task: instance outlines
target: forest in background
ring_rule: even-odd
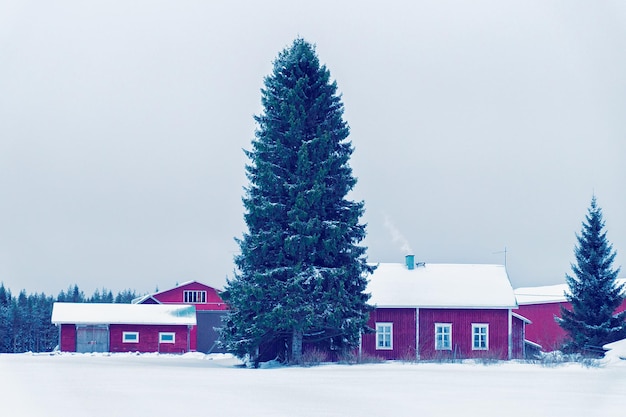
[[[138,296],[134,290],[124,290],[114,295],[112,291],[105,289],[96,289],[90,297],[85,296],[76,284],[59,293],[57,297],[49,296],[43,293],[27,295],[24,289],[17,296],[13,296],[10,290],[0,283],[0,353],[46,352],[53,351],[58,344],[58,328],[51,321],[52,309],[54,302],[123,303],[129,303]]]

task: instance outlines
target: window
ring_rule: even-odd
[[[138,343],[139,341],[139,333],[137,332],[123,332],[122,335],[122,339],[123,343]]]
[[[159,335],[159,343],[175,343],[175,333],[173,332],[160,332]]]
[[[206,303],[206,291],[196,290],[185,290],[183,293],[184,299],[182,300],[186,303]]]
[[[393,349],[393,323],[376,323],[376,350],[389,350]]]
[[[451,350],[452,343],[451,342],[451,329],[452,325],[448,323],[435,323],[435,350]]]
[[[488,324],[472,324],[472,350],[488,350]]]

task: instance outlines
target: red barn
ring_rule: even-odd
[[[432,264],[414,263],[413,256],[408,256],[405,264],[380,264],[370,278],[367,290],[371,295],[370,303],[377,306],[370,316],[369,325],[376,332],[362,336],[361,353],[386,359],[455,359],[474,358],[507,359],[524,357],[524,330],[528,320],[512,311],[517,307],[514,293],[504,266],[494,265]]]
[[[223,352],[224,351],[217,347],[218,332],[214,329],[221,326],[221,318],[226,314],[228,307],[221,297],[218,290],[214,288],[196,281],[189,281],[170,289],[143,296],[133,301],[136,304],[186,304],[195,306],[197,325],[192,326],[190,337],[190,344],[191,350],[207,353]]]
[[[515,294],[519,308],[515,310],[516,312],[532,321],[532,325],[528,326],[526,330],[526,339],[538,345],[542,351],[551,351],[560,349],[567,336],[566,332],[561,328],[555,320],[555,317],[561,317],[561,306],[571,310],[572,306],[566,299],[565,295],[568,290],[567,284],[559,284],[555,285],[534,287],[525,287],[516,289]],[[616,313],[626,310],[626,299],[615,312]],[[618,279],[618,284],[626,284],[626,279]]]
[[[53,306],[51,321],[60,328],[59,345],[61,351],[72,352],[144,352],[183,353],[190,351],[190,337],[191,329],[196,323],[196,314],[194,306],[184,305],[152,305],[89,303],[62,303],[56,302]]]

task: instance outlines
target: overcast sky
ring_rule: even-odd
[[[339,85],[355,151],[350,163],[359,182],[350,198],[365,201],[368,255],[370,262],[402,262],[407,250],[426,263],[505,263],[514,287],[562,283],[574,260],[573,249],[593,193],[604,213],[609,239],[617,252],[615,266],[626,265],[626,3],[622,1],[583,2],[575,1],[261,1],[54,1],[6,0],[0,3],[0,280],[13,291],[56,293],[76,282],[88,295],[96,288],[134,289],[141,294],[195,279],[221,289],[233,273],[234,239],[245,231],[241,198],[246,183],[244,154],[255,134],[253,115],[261,112],[260,89],[276,55],[299,35],[317,46],[317,54]]]

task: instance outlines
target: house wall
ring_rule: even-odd
[[[420,358],[428,360],[435,359],[456,359],[473,358],[508,359],[508,310],[503,309],[419,309],[419,350]],[[489,349],[485,351],[481,350],[472,350],[472,323],[489,323]],[[435,350],[435,323],[452,323],[452,350]]]
[[[206,310],[226,310],[229,308],[215,289],[209,286],[196,282],[192,282],[154,295],[153,297],[162,303],[170,303],[185,304],[183,292],[186,290],[191,290],[206,291],[207,294],[206,303],[185,303],[195,305],[197,311]]]
[[[61,324],[60,329],[60,339],[59,346],[61,351],[66,352],[76,352],[76,326],[73,324]]]
[[[180,325],[143,325],[121,324],[112,324],[110,327],[110,352],[149,352],[172,353],[182,353],[187,352],[187,339],[188,327]],[[122,343],[122,336],[124,331],[135,332],[139,332],[139,343]],[[175,332],[175,343],[163,343],[159,344],[159,332]]]
[[[394,349],[388,350],[376,349],[376,333],[364,334],[362,337],[362,355],[373,356],[391,360],[396,359],[416,359],[416,308],[379,308],[371,312],[368,324],[369,328],[376,329],[376,322],[389,322],[393,323],[392,344]]]
[[[525,348],[524,344],[525,334],[525,322],[518,317],[512,316],[512,359],[525,359]]]

